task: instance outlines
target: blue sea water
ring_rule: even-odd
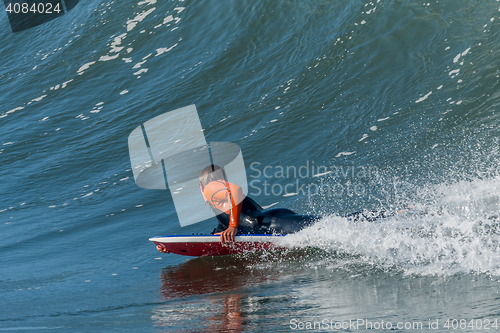
[[[0,331],[59,332],[189,332],[388,331],[388,321],[396,331],[418,330],[475,332],[500,326],[500,174],[499,166],[500,42],[500,1],[444,0],[426,2],[409,0],[335,1],[156,1],[88,1],[82,1],[64,16],[31,29],[12,34],[6,14],[0,16]],[[207,142],[226,141],[241,147],[249,182],[249,195],[261,204],[324,216],[316,225],[283,239],[284,252],[210,258],[192,258],[158,253],[148,238],[156,235],[206,233],[215,228],[215,219],[181,228],[170,192],[138,188],[132,175],[127,139],[132,130],[158,115],[195,103]],[[397,210],[413,207],[410,211],[376,223],[352,223],[339,216],[363,209]]]

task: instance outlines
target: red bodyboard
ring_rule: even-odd
[[[284,236],[276,235],[248,235],[236,236],[233,243],[221,244],[219,235],[195,235],[189,236],[183,235],[181,236],[164,236],[152,237],[149,240],[156,244],[161,246],[169,252],[181,255],[200,257],[207,256],[216,256],[273,250],[281,248],[276,245],[276,240]]]

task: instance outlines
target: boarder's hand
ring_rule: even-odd
[[[222,236],[220,237],[221,243],[235,242],[234,241],[235,237],[237,233],[237,228],[233,227],[228,227],[227,229],[220,233],[217,233],[215,234]]]
[[[165,248],[160,245],[157,245],[157,250],[163,253],[165,253],[169,254],[170,252],[165,249]]]

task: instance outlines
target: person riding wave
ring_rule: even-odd
[[[225,242],[234,241],[235,234],[287,234],[299,231],[319,219],[319,217],[303,215],[299,215],[288,209],[271,209],[265,210],[252,199],[244,195],[241,187],[226,180],[226,175],[223,169],[216,165],[210,165],[203,170],[200,175],[200,188],[206,203],[210,206],[219,222],[217,226],[212,233],[217,235],[221,235],[221,242]]]
[[[228,181],[224,170],[219,166],[212,164],[202,170],[199,177],[200,189],[206,204],[210,207],[216,216],[218,224],[211,234],[219,235],[222,243],[234,242],[236,234],[287,234],[297,232],[319,220],[318,216],[299,215],[291,210],[282,208],[265,210],[252,199],[244,195],[241,187]],[[343,216],[355,222],[361,220],[371,221],[395,215],[384,211],[360,211]],[[158,244],[157,249],[162,252],[168,252]]]
[[[212,164],[203,169],[199,177],[200,189],[206,204],[210,207],[216,216],[218,223],[217,227],[213,230],[212,234],[219,235],[222,243],[233,242],[237,234],[286,234],[296,232],[314,223],[319,217],[303,215],[299,215],[288,209],[271,209],[265,210],[252,199],[244,195],[241,187],[228,181],[225,172],[221,167]],[[156,248],[162,252],[167,253],[159,244]]]

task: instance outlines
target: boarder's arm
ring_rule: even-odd
[[[242,202],[244,198],[243,192],[241,187],[232,183],[228,183],[229,185],[229,190],[227,193],[227,199],[230,206],[230,213],[229,211],[230,219],[229,226],[227,229],[220,233],[221,237],[221,242],[224,243],[229,242],[233,242],[237,233],[240,218]]]

